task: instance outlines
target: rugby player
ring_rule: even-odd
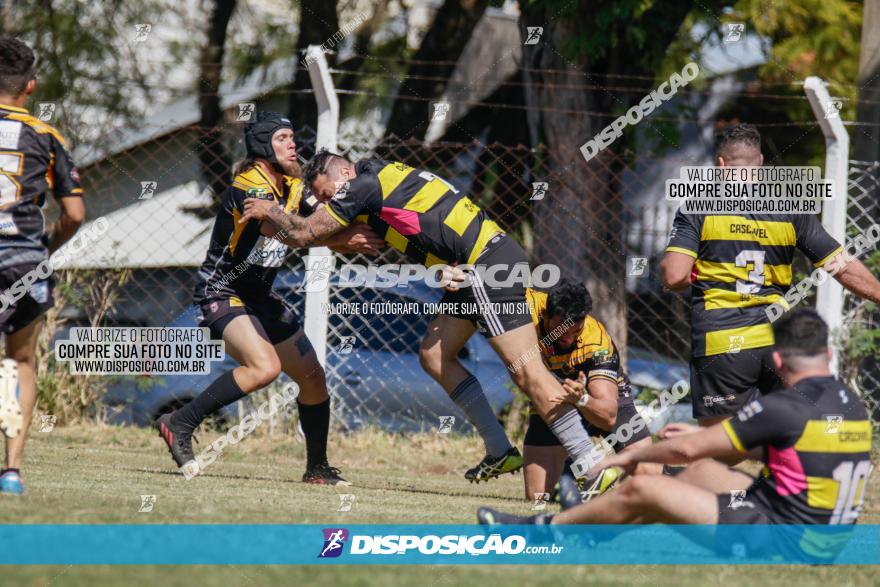
[[[563,279],[545,293],[529,287],[527,295],[533,322],[539,338],[544,363],[561,382],[571,402],[578,406],[582,417],[581,423],[590,435],[602,437],[608,446],[616,452],[638,448],[652,444],[651,436],[646,424],[633,403],[629,379],[621,367],[619,352],[603,324],[591,315],[592,299],[584,284]],[[524,475],[526,499],[536,499],[539,495],[552,493],[564,469],[565,451],[539,414],[531,413],[524,441]],[[644,463],[639,466],[640,474],[662,474],[662,465]],[[602,481],[607,487],[614,479],[607,479]]]
[[[0,41],[0,295],[0,330],[5,336],[5,355],[17,365],[17,372],[3,373],[0,383],[0,427],[6,435],[5,467],[0,472],[0,493],[21,495],[24,491],[20,471],[25,443],[36,401],[35,348],[44,313],[54,305],[54,277],[44,278],[49,256],[74,235],[86,217],[79,176],[60,133],[50,125],[28,114],[24,106],[37,85],[34,76],[35,55],[27,45],[15,38],[3,37]],[[60,209],[58,220],[46,228],[42,210],[49,190],[54,194]],[[14,380],[18,376],[18,395],[16,399]],[[20,286],[30,283],[23,291]]]
[[[672,524],[854,524],[860,514],[872,467],[870,459],[872,426],[862,400],[832,375],[829,366],[828,327],[817,313],[809,308],[789,311],[773,324],[775,340],[771,359],[786,388],[751,400],[732,418],[709,427],[676,425],[676,433],[651,446],[610,456],[597,467],[620,467],[627,472],[644,462],[672,464],[694,463],[678,476],[640,475],[625,481],[619,489],[556,515],[540,515],[525,519],[481,507],[477,516],[482,523],[625,524],[667,523]],[[763,462],[764,467],[757,479],[713,459],[739,455]]]
[[[294,247],[305,247],[343,229],[358,219],[369,224],[390,245],[426,267],[447,267],[454,264],[491,266],[502,287],[486,287],[480,271],[468,269],[469,286],[447,291],[441,301],[451,313],[435,316],[419,349],[421,361],[483,437],[487,453],[483,461],[465,473],[470,481],[484,480],[521,469],[523,460],[518,450],[512,446],[475,377],[450,357],[455,357],[478,328],[511,372],[513,381],[530,397],[536,410],[564,446],[573,462],[575,477],[588,477],[594,463],[593,442],[582,426],[578,410],[566,400],[566,392],[544,365],[537,351],[538,341],[527,305],[524,284],[516,275],[529,274],[527,257],[521,247],[464,194],[431,173],[401,163],[368,158],[355,163],[342,156],[324,151],[317,154],[305,170],[306,183],[318,194],[330,199],[326,206],[306,218],[291,215],[273,202],[246,199],[244,221],[269,219],[285,236],[285,242]],[[430,371],[437,364],[450,367],[439,372]]]
[[[861,262],[846,255],[840,245],[825,230],[816,216],[795,214],[783,215],[695,215],[676,213],[665,255],[661,263],[661,278],[664,285],[673,291],[691,290],[692,326],[691,390],[694,416],[702,425],[710,425],[730,416],[761,393],[766,393],[780,385],[770,359],[773,331],[765,308],[773,303],[785,303],[783,296],[792,283],[792,264],[795,248],[804,253],[816,267],[836,265],[841,268],[833,275],[842,285],[859,296],[880,304],[880,283]],[[758,130],[750,124],[739,124],[723,130],[718,136],[715,155],[717,166],[761,166],[763,161]]]
[[[278,113],[259,112],[255,122],[245,126],[246,159],[237,166],[233,183],[226,191],[213,229],[210,246],[195,285],[194,300],[201,314],[199,325],[209,328],[213,339],[223,339],[227,353],[238,361],[240,366],[220,376],[188,404],[158,419],[157,426],[176,464],[197,474],[198,466],[193,464],[192,433],[206,417],[275,381],[282,369],[299,387],[297,406],[306,442],[307,462],[303,482],[318,484],[348,484],[327,460],[327,440],[331,412],[324,371],[292,308],[272,290],[273,281],[289,250],[269,224],[254,220],[242,222],[245,197],[265,198],[292,214],[303,212],[303,188],[292,123]],[[345,252],[377,253],[383,242],[364,225],[354,224],[321,243]]]

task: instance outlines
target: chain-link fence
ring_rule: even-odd
[[[632,379],[638,388],[661,389],[686,376],[689,335],[687,302],[678,296],[661,292],[656,267],[674,214],[667,207],[644,204],[664,200],[647,189],[624,156],[604,161],[602,171],[611,188],[589,207],[569,211],[556,196],[565,191],[582,194],[595,187],[579,185],[568,173],[548,170],[545,148],[473,143],[430,143],[392,138],[379,141],[365,134],[340,137],[340,150],[355,159],[377,155],[431,171],[465,192],[523,245],[532,261],[558,263],[564,275],[587,281],[593,291],[596,314],[604,320],[629,363]],[[120,290],[108,317],[112,323],[131,325],[184,325],[194,320],[190,302],[197,269],[207,249],[218,202],[204,186],[229,177],[206,176],[206,164],[197,151],[203,132],[190,127],[152,137],[149,141],[86,160],[81,170],[91,219],[103,215],[111,226],[100,242],[71,264],[72,269],[130,268],[132,274]],[[338,420],[349,429],[371,422],[392,429],[436,428],[440,416],[453,415],[461,425],[464,420],[440,388],[419,366],[418,345],[432,316],[416,313],[330,314],[326,370]],[[439,301],[441,291],[425,287],[340,287],[332,280],[329,304],[425,303]],[[511,384],[506,371],[483,338],[477,335],[462,353],[462,360],[481,380],[494,405],[501,407],[511,398]],[[291,252],[275,285],[303,317],[303,297],[299,291],[304,275],[303,251]],[[233,161],[243,155],[240,126],[218,132],[226,160]],[[403,255],[389,248],[377,258],[337,256],[337,267],[346,264],[406,263]],[[314,131],[307,128],[297,130],[298,151],[305,161],[314,154]],[[73,306],[64,309],[69,326],[89,318]],[[177,389],[174,403],[200,392],[194,377],[191,389]],[[570,272],[565,262],[568,256],[574,266],[589,267],[589,273]]]
[[[587,283],[595,300],[595,314],[605,323],[623,353],[628,371],[637,388],[659,390],[687,377],[690,336],[688,298],[661,291],[657,268],[674,215],[663,197],[663,183],[643,172],[655,163],[641,156],[637,164],[630,155],[602,155],[588,173],[570,171],[580,156],[575,151],[568,166],[554,160],[544,147],[472,143],[427,143],[415,140],[379,139],[373,133],[341,135],[340,150],[354,159],[376,155],[432,171],[469,195],[524,247],[533,263],[552,262],[564,273]],[[113,323],[139,325],[195,325],[190,303],[197,267],[204,260],[218,203],[204,186],[229,177],[206,176],[204,158],[197,151],[203,132],[189,126],[87,161],[82,168],[90,217],[105,216],[111,223],[105,238],[74,263],[72,268],[131,268],[131,278],[123,285],[108,317]],[[331,312],[327,345],[327,375],[337,420],[348,429],[374,422],[392,430],[437,428],[439,417],[456,416],[456,427],[465,421],[443,391],[419,366],[418,345],[432,316],[417,313]],[[347,287],[333,279],[328,300],[333,308],[375,303],[418,304],[440,300],[441,291],[426,287]],[[509,402],[512,386],[505,369],[480,335],[473,337],[462,354],[462,362],[480,379],[494,406]],[[852,164],[850,225],[862,229],[877,219],[877,165]],[[304,251],[292,251],[275,285],[303,317]],[[873,398],[880,380],[875,354],[851,354],[845,372],[864,394]],[[244,155],[239,125],[212,132],[224,146],[219,160],[233,161]],[[389,248],[377,258],[336,255],[336,266],[407,262],[399,252]],[[877,320],[862,304],[851,304],[851,323],[863,324],[870,339]],[[297,133],[298,152],[305,161],[314,154],[314,131],[300,128]],[[191,383],[174,386],[175,403],[199,393],[206,382],[192,377]],[[87,318],[67,309],[69,321],[80,322]]]
[[[844,323],[848,326],[843,350],[841,354],[841,372],[850,386],[857,391],[867,402],[875,427],[880,426],[880,332],[880,312],[875,304],[865,301],[847,292]],[[847,214],[847,236],[865,235],[869,228],[880,223],[880,162],[850,161],[849,186],[849,198]],[[873,245],[861,258],[876,276],[880,267],[880,252]]]

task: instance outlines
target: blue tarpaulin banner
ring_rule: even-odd
[[[586,564],[621,565],[644,564],[880,564],[880,525],[832,526],[683,526],[661,525],[633,526],[504,526],[457,525],[167,525],[59,525],[0,525],[0,565],[175,564],[293,565],[358,564],[544,564],[549,565]]]

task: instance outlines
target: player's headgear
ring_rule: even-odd
[[[257,112],[256,121],[245,126],[245,146],[248,157],[265,159],[280,171],[280,167],[271,144],[273,134],[282,129],[289,129],[293,132],[293,124],[289,119],[276,112]]]

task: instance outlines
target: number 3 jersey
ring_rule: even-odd
[[[746,405],[733,417],[722,424],[734,446],[742,453],[756,447],[763,447],[764,470],[747,492],[747,501],[755,501],[759,507],[770,510],[778,523],[801,524],[854,524],[861,510],[872,465],[870,459],[872,428],[867,412],[860,398],[831,376],[805,378],[792,387],[766,395]]]
[[[72,196],[82,197],[79,175],[66,148],[64,139],[56,129],[28,113],[25,109],[0,104],[0,269],[23,265],[36,265],[48,258],[45,221],[42,210],[47,192],[52,191],[56,198]]]
[[[843,249],[824,229],[815,215],[691,215],[679,211],[676,215],[666,251],[682,253],[695,258],[694,270],[695,278],[692,284],[692,357],[702,357],[773,345],[772,328],[765,311],[767,306],[774,303],[786,304],[783,296],[792,284],[792,264],[795,248],[801,251],[819,268]]]
[[[269,174],[256,165],[237,175],[222,197],[221,208],[215,222],[207,255],[198,273],[194,294],[194,303],[199,304],[207,300],[235,297],[247,299],[266,295],[271,289],[278,270],[290,249],[282,242],[280,234],[275,238],[261,234],[261,222],[254,219],[239,225],[239,219],[244,215],[244,199],[249,198],[270,199],[283,206],[287,213],[299,212],[303,194],[303,185],[300,179],[287,176],[283,178],[283,190],[279,191]]]

